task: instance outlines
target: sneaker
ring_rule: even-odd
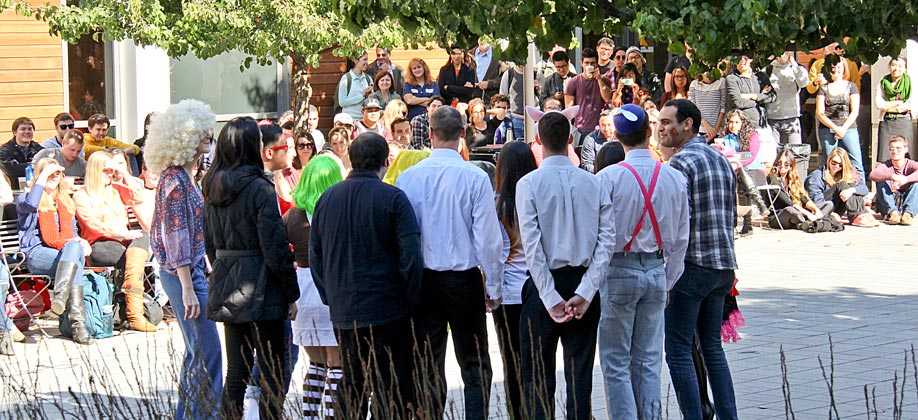
[[[901,219],[900,224],[904,226],[908,226],[912,225],[913,219],[912,214],[907,212],[901,216]]]
[[[894,211],[893,211],[888,214],[887,219],[887,224],[890,225],[896,225],[900,224],[902,218],[899,213],[900,212]],[[911,219],[910,215],[909,217],[909,221]]]

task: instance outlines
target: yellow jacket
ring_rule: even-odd
[[[816,94],[819,88],[814,82],[814,81],[821,72],[824,66],[825,58],[821,58],[812,62],[809,71],[809,84],[805,87],[810,94]],[[849,73],[847,79],[856,85],[860,92],[861,87],[861,80],[859,71],[859,67],[855,61],[849,59],[848,61]]]
[[[84,133],[84,145],[85,159],[88,160],[91,154],[97,151],[109,148],[119,148],[123,149],[128,147],[133,148],[135,154],[140,153],[140,148],[135,145],[121,142],[113,138],[106,136],[100,141],[95,140],[89,133]]]

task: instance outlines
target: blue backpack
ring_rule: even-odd
[[[104,276],[93,272],[85,272],[83,285],[84,291],[85,320],[87,329],[91,337],[95,339],[107,338],[113,336],[113,287]],[[68,315],[69,311],[65,311],[59,318],[59,327],[63,337],[72,338],[72,332]]]

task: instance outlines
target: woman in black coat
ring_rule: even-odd
[[[437,81],[440,87],[441,94],[446,100],[445,105],[455,105],[455,102],[467,103],[471,100],[474,89],[474,85],[477,81],[477,76],[474,70],[466,64],[466,58],[464,50],[454,45],[450,47],[449,53],[450,57],[449,61],[441,68]]]
[[[283,361],[286,356],[284,321],[295,319],[299,289],[285,227],[279,212],[273,184],[265,174],[261,154],[261,137],[256,121],[248,117],[240,117],[230,121],[219,134],[213,163],[203,182],[203,193],[205,198],[204,225],[206,251],[214,269],[209,279],[210,291],[207,301],[207,315],[210,320],[224,323],[226,352],[228,367],[221,405],[224,419],[240,419],[246,386],[251,377],[254,355],[258,355],[257,363],[262,375],[260,409],[260,419],[282,419],[285,394],[283,375]]]

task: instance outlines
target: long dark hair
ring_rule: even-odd
[[[524,176],[537,168],[535,159],[529,147],[525,142],[517,141],[512,141],[507,143],[502,147],[498,157],[496,168],[495,182],[498,195],[496,205],[499,219],[507,226],[516,226],[516,212],[515,199],[517,183]]]
[[[203,194],[206,200],[212,204],[220,206],[226,205],[233,201],[238,193],[236,186],[238,180],[229,173],[238,168],[248,166],[259,172],[263,172],[264,168],[261,156],[261,136],[257,121],[250,117],[238,117],[229,121],[219,133],[216,143],[216,147],[212,164],[203,180]]]

